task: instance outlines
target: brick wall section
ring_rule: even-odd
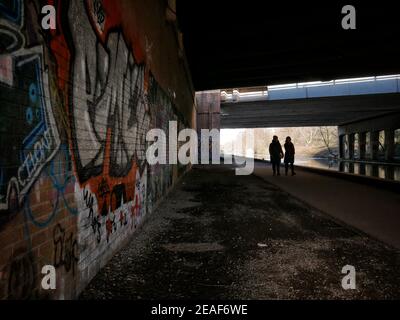
[[[87,0],[83,1],[30,1],[16,0],[0,6],[0,100],[1,104],[0,127],[0,299],[74,299],[100,269],[131,237],[172,187],[187,168],[165,165],[149,166],[145,158],[147,132],[154,127],[167,130],[169,121],[177,121],[180,129],[195,126],[195,114],[192,88],[179,47],[175,26],[166,20],[167,1],[158,0],[134,1]],[[57,30],[42,30],[37,14],[46,3],[57,8]],[[57,290],[46,291],[41,288],[41,270],[44,265],[53,265],[57,272]]]

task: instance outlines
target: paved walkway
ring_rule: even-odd
[[[225,166],[194,168],[148,219],[141,230],[132,239],[100,272],[82,294],[80,299],[400,299],[400,251],[337,223],[321,212],[294,198],[289,197],[277,187],[254,176],[235,176],[233,167]],[[350,264],[357,269],[357,289],[345,291],[341,286],[343,266]]]
[[[381,190],[376,187],[366,185],[337,178],[335,178],[297,169],[298,174],[294,177],[288,176],[273,177],[269,163],[256,162],[255,175],[275,185],[301,200],[339,220],[399,249],[400,247],[400,194],[385,190]]]

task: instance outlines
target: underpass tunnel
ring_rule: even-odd
[[[82,0],[78,1],[0,0],[0,300],[153,300],[187,300],[344,299],[400,299],[400,27],[399,10],[391,3],[304,2],[201,0]],[[157,316],[180,309],[164,309],[161,302],[154,311]]]
[[[393,245],[398,245],[397,233],[398,223],[397,219],[392,220],[397,210],[394,200],[400,188],[400,148],[399,75],[356,78],[272,86],[225,89],[200,92],[196,92],[197,116],[197,128],[199,136],[204,129],[220,129],[219,144],[222,164],[225,154],[243,157],[253,158],[256,163],[255,175],[259,175],[295,196],[305,200],[338,219]],[[283,150],[286,137],[290,136],[296,148],[294,164],[297,172],[296,180],[275,179],[270,163],[271,156],[268,148],[274,136],[278,136]],[[386,190],[392,204],[389,210],[381,215],[379,208],[386,206],[387,199],[375,199],[375,203],[368,206],[374,210],[368,209],[364,212],[357,208],[353,208],[351,202],[365,186]],[[343,180],[343,199],[337,198],[336,203],[329,206],[324,205],[338,190],[330,190],[329,184],[337,180]],[[283,158],[281,174],[287,173]],[[323,183],[327,183],[325,192],[321,192],[324,188]],[[326,176],[319,182],[318,176]],[[369,196],[374,197],[373,188]],[[374,229],[378,222],[381,227]],[[352,182],[348,186],[344,181]],[[310,175],[316,176],[311,180]]]
[[[268,145],[276,133],[282,141],[290,135],[299,148],[297,154],[297,164],[308,164],[316,157],[329,165],[314,163],[318,167],[332,168],[342,172],[399,181],[399,104],[398,99],[399,75],[387,76],[337,80],[326,82],[318,82],[249,88],[216,90],[211,92],[200,92],[196,93],[198,134],[204,129],[221,129],[221,152],[233,152],[231,144],[235,139],[229,139],[230,135],[241,134],[237,139],[243,139],[247,131],[252,131],[256,140],[253,147],[254,158],[261,160],[269,160]],[[247,153],[244,145],[241,150],[235,150],[243,156]],[[316,146],[311,143],[316,140],[318,150],[313,150]],[[308,150],[303,148],[309,146]]]

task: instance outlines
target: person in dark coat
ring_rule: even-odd
[[[273,170],[273,174],[275,177],[276,173],[279,177],[280,175],[280,168],[281,160],[283,157],[283,152],[282,147],[277,136],[274,136],[273,139],[272,143],[270,144],[269,149],[270,157]]]
[[[289,167],[290,166],[292,174],[293,177],[296,173],[294,171],[295,148],[293,143],[291,141],[291,137],[287,137],[284,145],[285,151],[284,164],[285,162],[285,173],[287,176]]]

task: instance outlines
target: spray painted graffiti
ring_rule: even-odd
[[[111,210],[105,215],[98,214],[99,211],[98,206],[97,195],[92,192],[87,188],[84,188],[76,199],[79,206],[80,203],[81,212],[85,213],[80,216],[78,220],[82,221],[83,230],[90,229],[98,244],[104,240],[108,243],[113,240],[113,236],[119,231],[125,234],[137,228],[145,214],[146,193],[147,187],[146,183],[147,179],[147,168],[145,168],[142,176],[139,175],[139,169],[136,173],[137,175],[134,190],[134,200],[125,202],[123,195],[123,185],[120,185],[120,191],[116,187],[112,193],[111,200],[115,205],[115,209]]]
[[[0,0],[0,151],[0,232],[12,236],[15,243],[6,243],[9,247],[0,248],[8,262],[1,266],[0,276],[4,274],[5,288],[0,288],[9,298],[24,299],[45,295],[40,288],[40,269],[43,264],[53,264],[60,276],[60,290],[50,295],[72,296],[76,293],[67,292],[87,281],[99,268],[141,224],[146,216],[166,193],[179,173],[174,166],[150,166],[145,160],[146,134],[152,128],[168,129],[168,121],[178,121],[181,128],[188,126],[174,106],[172,91],[162,89],[151,72],[153,42],[146,37],[138,37],[143,32],[122,14],[122,8],[131,2],[100,0],[67,1],[61,0]],[[57,14],[57,28],[53,30],[41,30],[39,15],[44,4],[55,6]],[[77,286],[71,285],[70,281],[77,281]]]
[[[49,226],[53,221],[61,208],[65,207],[71,215],[76,216],[78,215],[78,211],[74,204],[71,204],[66,198],[67,189],[73,184],[75,180],[72,174],[71,162],[68,150],[65,145],[61,145],[58,154],[54,157],[43,171],[42,176],[51,180],[51,187],[53,194],[51,198],[51,209],[45,214],[42,212],[39,213],[40,219],[37,218],[35,213],[31,209],[31,204],[30,195],[26,195],[24,201],[24,212],[29,219],[29,221],[39,228],[44,228]]]
[[[119,229],[129,225],[134,230],[148,211],[147,198],[149,169],[145,157],[147,146],[145,138],[150,128],[166,120],[158,117],[158,108],[166,110],[171,104],[152,76],[146,63],[141,48],[134,44],[135,40],[118,29],[120,21],[115,9],[105,1],[87,1],[71,3],[68,16],[72,20],[78,19],[84,22],[79,24],[71,24],[71,42],[69,46],[73,48],[74,55],[71,69],[72,83],[69,107],[71,118],[71,143],[79,188],[84,191],[78,192],[77,202],[83,212],[87,212],[83,225],[91,230],[99,244],[103,238],[108,244]]]
[[[1,154],[0,159],[0,210],[4,211],[15,212],[21,205],[25,196],[42,171],[45,166],[55,155],[60,145],[59,133],[56,125],[50,100],[48,84],[48,72],[44,64],[43,46],[38,46],[26,49],[24,45],[25,38],[20,31],[23,12],[23,7],[19,1],[1,1],[2,10],[0,14],[0,46],[1,50],[0,69],[0,95],[2,99],[2,113],[0,117],[0,126],[2,131],[0,137]]]
[[[9,54],[21,48],[23,44],[23,37],[19,31],[21,27],[22,21],[22,17],[23,13],[21,0],[10,0],[8,1],[1,1],[0,4],[0,50],[0,54]]]
[[[67,234],[65,229],[59,224],[53,229],[54,253],[54,267],[57,268],[63,266],[67,272],[73,271],[71,273],[75,276],[78,261],[79,261],[79,252],[78,244],[76,239],[72,233]]]
[[[83,188],[88,187],[96,196],[99,215],[104,217],[115,211],[121,204],[129,202],[134,199],[136,172],[145,160],[145,135],[149,127],[150,121],[144,88],[145,76],[145,66],[136,63],[121,33],[113,32],[107,35],[107,42],[101,42],[98,35],[103,32],[107,19],[102,8],[101,1],[71,2],[69,15],[70,19],[74,20],[80,17],[84,23],[80,24],[71,24],[72,44],[74,51],[73,76],[72,80],[73,84],[69,111],[72,116],[71,144],[74,151],[74,160],[79,182]],[[93,217],[93,225],[97,224],[98,217]],[[112,230],[109,226],[106,233],[110,234]]]
[[[31,253],[27,254],[23,254],[12,260],[9,268],[8,293],[10,299],[17,300],[25,300],[31,298],[36,285],[37,280],[36,275],[36,265],[32,254]]]

